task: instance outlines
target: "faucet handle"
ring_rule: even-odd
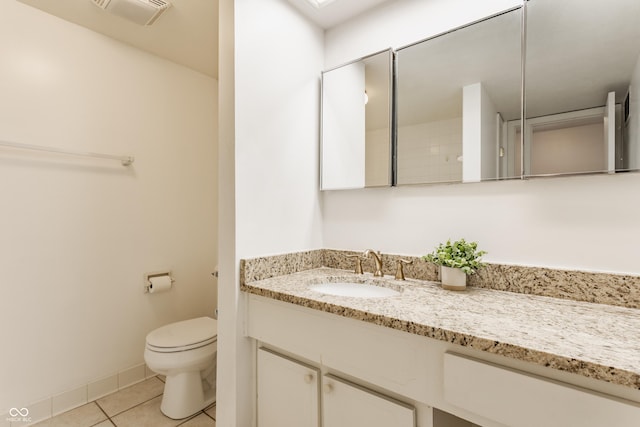
[[[346,255],[347,258],[355,258],[356,260],[354,271],[355,274],[363,274],[362,261],[362,257],[359,255]]]
[[[410,264],[414,261],[411,260],[401,259],[396,260],[397,265],[395,277],[396,280],[405,280],[405,277],[403,269],[403,265]]]

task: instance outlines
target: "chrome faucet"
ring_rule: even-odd
[[[370,253],[371,254],[372,254],[374,258],[375,264],[375,272],[372,274],[376,277],[383,277],[381,255],[379,251],[377,252],[371,249],[367,249],[364,253],[363,256],[364,258],[368,258]]]

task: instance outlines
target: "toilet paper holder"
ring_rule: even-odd
[[[144,293],[149,293],[150,288],[151,284],[151,278],[166,276],[168,276],[170,279],[172,286],[175,281],[175,280],[172,275],[172,271],[158,271],[160,272],[155,272],[145,273],[144,276]]]

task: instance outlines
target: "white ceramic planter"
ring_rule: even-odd
[[[441,266],[440,276],[443,289],[457,291],[466,289],[466,281],[467,275],[461,269]]]

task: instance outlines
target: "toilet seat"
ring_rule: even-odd
[[[198,343],[192,344],[187,346],[173,347],[158,347],[147,343],[146,348],[152,352],[165,353],[172,353],[186,351],[196,349],[203,347],[212,343],[216,343],[218,337],[215,337],[208,340]]]
[[[146,347],[151,351],[162,353],[171,353],[191,350],[206,346],[217,341],[217,321],[208,317],[202,317],[174,323],[159,328],[149,333],[146,338]]]

